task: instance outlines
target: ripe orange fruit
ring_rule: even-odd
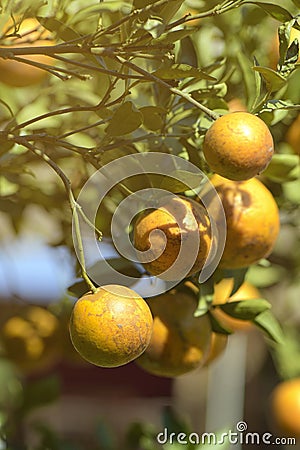
[[[196,297],[184,292],[175,292],[174,290],[156,297],[152,297],[148,302],[154,316],[153,331],[149,346],[145,351],[136,361],[138,365],[148,372],[152,374],[164,377],[175,377],[193,370],[202,365],[206,360],[210,349],[211,339],[211,326],[208,316],[194,317],[194,313],[196,309],[197,305]]]
[[[259,180],[255,178],[245,181],[232,181],[214,174],[210,181],[214,185],[222,203],[225,212],[227,228],[227,233],[225,247],[220,263],[220,267],[232,269],[246,267],[268,256],[272,250],[278,235],[280,224],[278,207],[270,191]]]
[[[172,197],[172,199],[162,207],[142,215],[136,222],[134,226],[134,244],[136,249],[143,252],[150,250],[151,261],[143,263],[144,267],[153,275],[160,276],[165,279],[170,280],[176,280],[188,275],[198,272],[204,265],[208,255],[211,243],[211,234],[209,217],[204,207],[193,200],[182,197]],[[183,249],[183,253],[179,254],[181,249]],[[168,269],[171,269],[164,274]]]
[[[48,74],[48,72],[37,67],[21,62],[10,59],[4,59],[0,58],[0,81],[14,87],[21,87],[33,85],[42,81]],[[21,22],[17,32],[20,37],[10,37],[4,40],[5,44],[1,46],[10,48],[23,47],[49,46],[55,44],[50,40],[51,36],[50,32],[43,28],[37,20],[33,18],[28,18]],[[40,54],[38,55],[22,55],[21,57],[30,61],[36,62],[51,65],[53,60],[50,56]],[[14,33],[15,28],[13,22],[11,21],[5,26],[4,31],[8,34]]]
[[[205,362],[205,366],[209,365],[217,359],[225,350],[227,346],[228,340],[228,336],[224,334],[220,334],[218,333],[212,332],[211,337],[211,344],[209,353],[207,358]]]
[[[213,305],[219,304],[223,304],[227,302],[257,299],[261,297],[260,293],[253,285],[246,281],[242,284],[240,288],[231,296],[231,294],[234,284],[233,278],[225,278],[214,286],[214,292]],[[233,318],[224,312],[219,308],[213,308],[213,314],[220,323],[225,327],[233,331],[246,331],[250,329],[254,326],[251,321],[241,320]]]
[[[118,285],[107,285],[100,288],[94,293],[87,293],[76,302],[73,309],[70,322],[70,334],[73,345],[82,357],[91,363],[101,367],[117,367],[126,364],[139,356],[146,348],[150,341],[153,319],[147,303],[134,291],[124,286]]]
[[[227,102],[229,112],[246,111],[247,111],[246,107],[242,100],[240,98],[236,97]]]
[[[247,112],[240,111],[226,114],[218,118],[211,126],[206,133],[203,145],[203,152],[207,162],[211,170],[222,176],[232,180],[247,180],[262,172],[268,165],[274,152],[274,145],[272,136],[267,126],[261,119],[254,115]]]
[[[3,323],[1,330],[1,341],[4,353],[23,373],[28,374],[45,370],[49,368],[59,360],[59,348],[58,344],[59,324],[57,319],[51,312],[44,308],[37,306],[30,306],[26,305],[19,308]]]
[[[293,122],[289,128],[286,134],[285,138],[286,142],[290,145],[296,154],[300,155],[300,113],[295,120]]]
[[[287,436],[296,437],[300,437],[300,378],[295,378],[278,384],[273,391],[271,395],[271,410],[274,423],[279,433]]]

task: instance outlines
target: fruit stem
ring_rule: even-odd
[[[80,206],[77,202],[74,196],[73,192],[71,188],[71,182],[69,179],[59,166],[46,154],[42,150],[38,149],[27,141],[25,137],[21,136],[15,139],[16,143],[20,144],[27,148],[32,152],[39,157],[49,165],[56,173],[62,181],[65,188],[73,215],[75,234],[77,242],[78,250],[78,257],[81,268],[81,273],[83,278],[90,290],[94,293],[97,289],[89,277],[86,271],[85,266],[85,261],[84,252],[81,234],[80,230],[79,217],[78,213],[80,213],[82,217],[99,235],[101,238],[102,234],[99,230],[98,231],[83,212]]]

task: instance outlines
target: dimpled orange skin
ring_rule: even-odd
[[[267,126],[261,119],[254,115],[247,112],[239,111],[241,112],[232,112],[219,117],[211,126],[208,130],[205,136],[203,146],[203,152],[210,169],[220,175],[229,179],[238,181],[250,179],[263,171],[268,165],[274,153],[274,144],[272,136]]]
[[[76,302],[73,309],[70,322],[70,334],[73,345],[83,358],[94,365],[102,367],[117,367],[126,364],[139,356],[146,348],[150,341],[152,330],[153,321],[151,312],[146,302],[134,291],[126,287],[118,285],[108,285],[100,288],[94,293],[87,293]]]
[[[214,174],[210,181],[214,186],[220,198],[225,212],[227,227],[227,233],[224,251],[219,266],[223,268],[233,269],[246,267],[257,262],[261,259],[267,257],[271,252],[278,236],[280,225],[278,207],[270,191],[259,180],[255,178],[245,181],[235,182]]]
[[[300,438],[300,377],[282,382],[276,386],[271,395],[271,409],[273,418],[278,434],[293,437]]]
[[[249,300],[261,298],[260,292],[253,285],[246,281],[242,284],[240,288],[231,296],[231,294],[234,284],[233,278],[225,278],[214,286],[214,292],[213,305],[219,304],[223,304],[228,302],[245,300]],[[233,318],[220,309],[218,308],[214,308],[213,313],[215,317],[221,324],[227,328],[232,331],[247,331],[253,329],[254,327],[253,323],[250,321]]]
[[[4,59],[0,58],[0,81],[11,86],[18,87],[30,86],[41,82],[50,74],[46,71],[38,68],[31,65],[10,59]],[[43,28],[37,20],[33,18],[29,18],[23,20],[17,33],[22,37],[11,37],[7,39],[7,45],[1,47],[7,48],[26,47],[47,46],[54,45],[53,41],[49,40],[50,32]],[[38,55],[20,55],[22,58],[43,64],[53,65],[53,59],[49,56],[40,54]],[[14,33],[14,27],[12,21],[4,27],[4,30],[9,29],[9,34]]]
[[[173,198],[169,203],[162,207],[140,217],[137,221],[134,227],[134,244],[136,249],[143,252],[149,250],[151,246],[149,238],[150,233],[155,230],[160,230],[164,233],[166,240],[166,246],[160,257],[159,255],[164,247],[164,243],[161,237],[152,234],[151,238],[153,254],[153,261],[142,263],[150,274],[158,276],[168,269],[172,267],[179,254],[180,246],[194,246],[194,239],[199,238],[199,248],[194,261],[191,261],[191,252],[187,251],[184,258],[180,255],[180,264],[171,274],[169,279],[179,279],[183,276],[191,275],[201,270],[207,258],[209,252],[211,241],[211,234],[209,217],[203,206],[193,200],[180,197]]]
[[[136,361],[138,365],[148,372],[155,375],[165,377],[175,377],[191,371],[204,364],[209,354],[211,342],[211,326],[208,316],[204,316],[196,318],[193,315],[197,305],[196,298],[188,294],[184,293],[169,292],[147,300],[154,316],[153,332],[150,343],[146,350]]]

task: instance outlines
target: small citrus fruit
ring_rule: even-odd
[[[92,364],[102,367],[116,367],[124,365],[138,357],[146,348],[150,341],[153,321],[150,309],[145,301],[134,291],[124,286],[118,285],[106,285],[97,289],[95,293],[87,293],[76,302],[73,309],[70,322],[70,334],[73,345],[82,357]]]
[[[300,378],[295,378],[278,384],[273,391],[271,397],[271,409],[273,420],[278,432],[286,436],[296,437],[300,438]]]
[[[247,180],[262,172],[268,165],[274,153],[274,145],[272,136],[267,126],[261,119],[254,115],[247,112],[240,111],[226,114],[218,118],[211,126],[208,130],[204,138],[203,149],[204,155],[211,170],[224,177],[234,180]]]
[[[59,358],[58,343],[58,336],[59,324],[57,318],[49,311],[44,308],[37,306],[26,306],[22,307],[9,318],[4,323],[1,330],[1,340],[5,354],[20,370],[26,374],[42,371],[49,368],[56,363]]]
[[[266,257],[271,253],[279,232],[280,223],[278,207],[270,191],[259,180],[255,178],[245,181],[235,182],[214,174],[210,181],[214,186],[221,200],[225,212],[226,220],[227,233],[224,251],[220,263],[220,267],[232,269],[246,267]]]
[[[134,226],[134,244],[136,249],[142,252],[150,252],[151,260],[143,263],[144,267],[153,275],[160,276],[165,279],[172,280],[180,279],[188,275],[198,272],[204,265],[210,249],[211,239],[210,221],[207,213],[204,207],[193,200],[178,196],[173,198],[167,203],[161,207],[143,215],[137,220]]]
[[[285,137],[286,142],[290,145],[296,154],[300,155],[300,113],[294,121],[293,121],[288,130]]]
[[[260,293],[253,285],[246,281],[242,284],[238,290],[232,295],[231,294],[234,284],[233,278],[225,278],[214,286],[214,292],[213,305],[220,304],[224,304],[228,302],[237,301],[257,299],[261,297]],[[219,308],[214,308],[213,314],[220,323],[224,326],[233,331],[246,331],[254,327],[251,321],[241,320],[234,318],[227,314]]]
[[[42,81],[48,74],[48,72],[32,65],[11,59],[4,59],[0,58],[0,81],[14,87],[21,87],[33,85]],[[10,48],[48,46],[53,45],[53,41],[49,40],[51,36],[50,32],[43,28],[37,20],[33,18],[29,18],[23,20],[19,25],[17,32],[18,36],[11,36],[4,40],[5,44],[1,47]],[[19,55],[24,59],[42,64],[46,64],[51,65],[53,60],[50,56],[40,54],[35,55]],[[5,31],[8,35],[14,33],[15,28],[13,23],[11,20],[5,27]]]
[[[197,305],[196,297],[183,292],[172,291],[147,300],[152,311],[154,319],[152,336],[149,345],[145,351],[136,361],[137,364],[149,373],[159,376],[168,377],[175,377],[191,371],[202,365],[207,358],[211,342],[211,326],[208,316],[194,317],[194,313],[196,309]]]

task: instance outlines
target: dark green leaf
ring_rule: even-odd
[[[165,406],[163,410],[163,428],[166,428],[168,431],[168,433],[189,433],[190,431],[189,427],[186,422],[179,418],[172,408],[171,406]]]
[[[279,343],[283,342],[284,338],[282,329],[279,323],[270,310],[266,310],[254,318],[253,322],[256,325],[265,332],[268,337],[273,341]]]
[[[252,67],[248,57],[241,51],[238,51],[236,54],[237,61],[239,66],[242,73],[242,78],[246,93],[247,103],[251,108],[254,103],[256,96],[256,84],[255,75],[252,69]]]
[[[127,134],[132,132],[139,128],[142,123],[143,116],[142,116],[141,112],[137,110],[132,102],[129,101],[122,104],[114,113],[105,131],[112,136],[119,136]]]
[[[203,180],[203,176],[199,173],[195,173],[182,170],[176,170],[171,172],[169,176],[165,176],[160,184],[160,188],[174,193],[178,193],[183,192],[189,190],[197,189],[200,185]]]
[[[180,44],[180,49],[178,57],[178,61],[182,64],[188,64],[194,67],[197,67],[198,63],[197,53],[195,47],[195,45],[193,41],[190,36],[186,36],[185,38],[181,39]]]
[[[133,3],[134,8],[136,9],[140,9],[144,8],[149,5],[156,3],[159,0],[134,0]]]
[[[249,300],[245,300],[235,301],[228,302],[219,306],[225,313],[235,318],[243,320],[252,320],[261,313],[271,308],[270,304],[267,300],[263,299],[253,299]]]
[[[232,331],[220,324],[220,323],[215,317],[212,311],[208,313],[209,315],[210,321],[211,323],[212,331],[219,334],[223,334],[228,335],[232,334]]]
[[[236,293],[243,283],[244,283],[246,274],[249,269],[247,268],[242,268],[240,269],[219,269],[215,272],[214,277],[215,282],[217,283],[223,279],[224,278],[233,278],[234,282],[232,291],[230,295],[231,296]]]
[[[37,18],[42,25],[47,29],[52,32],[55,32],[59,38],[60,38],[64,41],[69,41],[80,38],[80,34],[64,23],[52,17],[48,18],[41,17],[37,17]]]
[[[158,14],[163,20],[163,22],[167,24],[168,23],[173,20],[174,16],[176,13],[180,8],[184,1],[185,0],[169,0],[161,9]]]
[[[275,19],[281,22],[285,22],[289,21],[293,19],[293,17],[290,12],[281,6],[277,5],[279,4],[261,2],[257,1],[245,1],[242,3],[247,4],[245,3],[256,5],[260,7],[268,14]]]
[[[295,180],[299,178],[299,172],[300,168],[299,161],[299,156],[295,155],[287,154],[274,154],[269,165],[262,174],[273,181],[280,183],[283,182],[291,181]]]
[[[187,64],[176,64],[169,67],[161,67],[152,74],[159,78],[164,79],[172,79],[177,80],[190,77],[200,79],[204,79],[212,81],[215,81],[215,78],[207,74],[200,69],[191,66]]]
[[[143,125],[148,129],[152,131],[154,131],[158,130],[162,128],[164,122],[163,119],[163,115],[166,113],[164,109],[160,107],[152,106],[146,106],[139,109],[143,116]]]

